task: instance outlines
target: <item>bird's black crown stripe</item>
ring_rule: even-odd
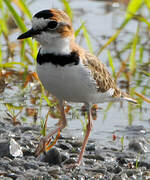
[[[34,15],[34,17],[39,18],[49,19],[49,18],[53,17],[53,15],[50,10],[43,10],[39,12]]]
[[[37,62],[40,66],[41,65],[45,63],[51,63],[57,66],[63,66],[71,64],[76,65],[80,64],[79,63],[79,56],[77,52],[75,51],[72,52],[68,55],[56,55],[51,53],[49,54],[40,54],[40,49],[39,52],[37,56]]]

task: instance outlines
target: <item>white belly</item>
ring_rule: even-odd
[[[75,102],[83,102],[87,103],[93,101],[94,101],[93,96],[97,94],[97,92],[95,82],[92,78],[92,77],[89,70],[82,65],[81,62],[79,65],[63,66],[65,67],[60,66],[56,66],[50,63],[46,63],[41,65],[37,64],[37,71],[39,78],[44,86],[48,91],[59,99]]]
[[[121,99],[112,97],[113,93],[114,93],[114,89],[110,88],[109,90],[104,93],[98,92],[96,87],[96,83],[91,74],[89,70],[80,62],[81,63],[77,65],[67,66],[61,67],[63,66],[56,66],[50,63],[45,63],[41,65],[37,64],[37,72],[40,80],[45,88],[46,89],[53,95],[59,99],[73,102],[94,103],[102,103],[112,101],[121,101],[119,100]]]

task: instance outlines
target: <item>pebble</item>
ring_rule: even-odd
[[[118,166],[114,168],[113,171],[115,174],[119,174],[119,173],[123,172],[122,168],[119,166]]]
[[[24,167],[27,171],[27,169],[38,169],[38,164],[37,166],[36,162],[26,162],[24,163]]]
[[[139,153],[143,153],[148,152],[148,149],[145,144],[145,141],[141,140],[134,139],[130,141],[129,146],[129,150],[133,150],[135,152]]]
[[[86,159],[85,158],[84,163],[90,165],[94,165],[94,164],[96,160],[94,159]]]
[[[61,170],[59,166],[54,166],[52,167],[51,167],[48,169],[48,173],[51,174],[59,174]]]
[[[8,177],[0,177],[1,180],[14,180],[12,178]]]
[[[105,161],[105,157],[104,157],[100,155],[96,154],[95,157],[96,160]]]
[[[97,166],[98,167],[88,168],[86,170],[98,173],[105,174],[106,174],[107,169],[105,168],[104,168]]]
[[[72,148],[73,148],[71,144],[63,142],[64,143],[60,143],[58,147],[62,149],[63,150],[72,150]]]
[[[124,166],[122,165],[127,164],[127,160],[126,159],[122,157],[119,157],[115,160],[119,163],[117,164]]]
[[[72,158],[68,158],[70,159],[66,159],[63,163],[63,165],[73,164],[76,163],[76,160]]]
[[[10,156],[9,149],[9,145],[10,145],[9,141],[1,141],[0,144],[0,157],[9,156]]]
[[[44,153],[41,159],[41,161],[46,162],[47,162],[52,165],[60,164],[62,161],[62,159],[60,151],[56,148],[54,148],[50,149],[45,155]]]
[[[118,175],[114,175],[112,179],[113,180],[124,180]]]
[[[16,157],[22,157],[23,155],[22,149],[20,145],[12,138],[11,137],[9,144],[9,152],[11,156]]]
[[[68,160],[70,156],[68,152],[61,152],[62,162],[66,160],[67,158]]]
[[[130,179],[129,179],[127,175],[124,173],[120,174],[122,175],[114,175],[112,179],[113,180],[132,180]]]
[[[83,143],[82,141],[78,140],[71,140],[73,141],[68,141],[68,143],[70,143],[74,148],[81,147]]]
[[[86,149],[88,151],[95,151],[95,143],[90,143],[92,144],[87,144]]]
[[[12,156],[13,157],[22,157],[23,155],[22,149],[18,143],[12,138],[10,140],[6,141],[1,141],[0,144],[0,157],[8,156],[8,157]]]

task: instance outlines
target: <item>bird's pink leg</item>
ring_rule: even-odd
[[[49,140],[51,137],[52,136],[59,131],[60,131],[64,128],[66,127],[67,123],[67,121],[65,115],[64,108],[62,100],[59,104],[61,115],[62,119],[60,120],[62,120],[60,125],[46,136],[42,138],[41,139],[39,144],[37,148],[36,149],[35,154],[38,156],[39,155],[46,150],[46,144]]]
[[[81,164],[82,160],[86,145],[88,141],[88,138],[90,134],[93,124],[93,122],[90,116],[90,110],[88,110],[88,121],[87,128],[83,143],[81,151],[79,155],[79,160],[78,158],[77,165],[79,166]]]

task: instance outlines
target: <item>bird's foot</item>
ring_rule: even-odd
[[[56,143],[59,138],[60,134],[60,131],[58,131],[57,135],[53,142],[50,141],[52,140],[49,136],[49,140],[47,137],[41,138],[40,142],[38,146],[35,151],[35,155],[38,156],[42,153],[45,152],[45,153],[51,149]]]

